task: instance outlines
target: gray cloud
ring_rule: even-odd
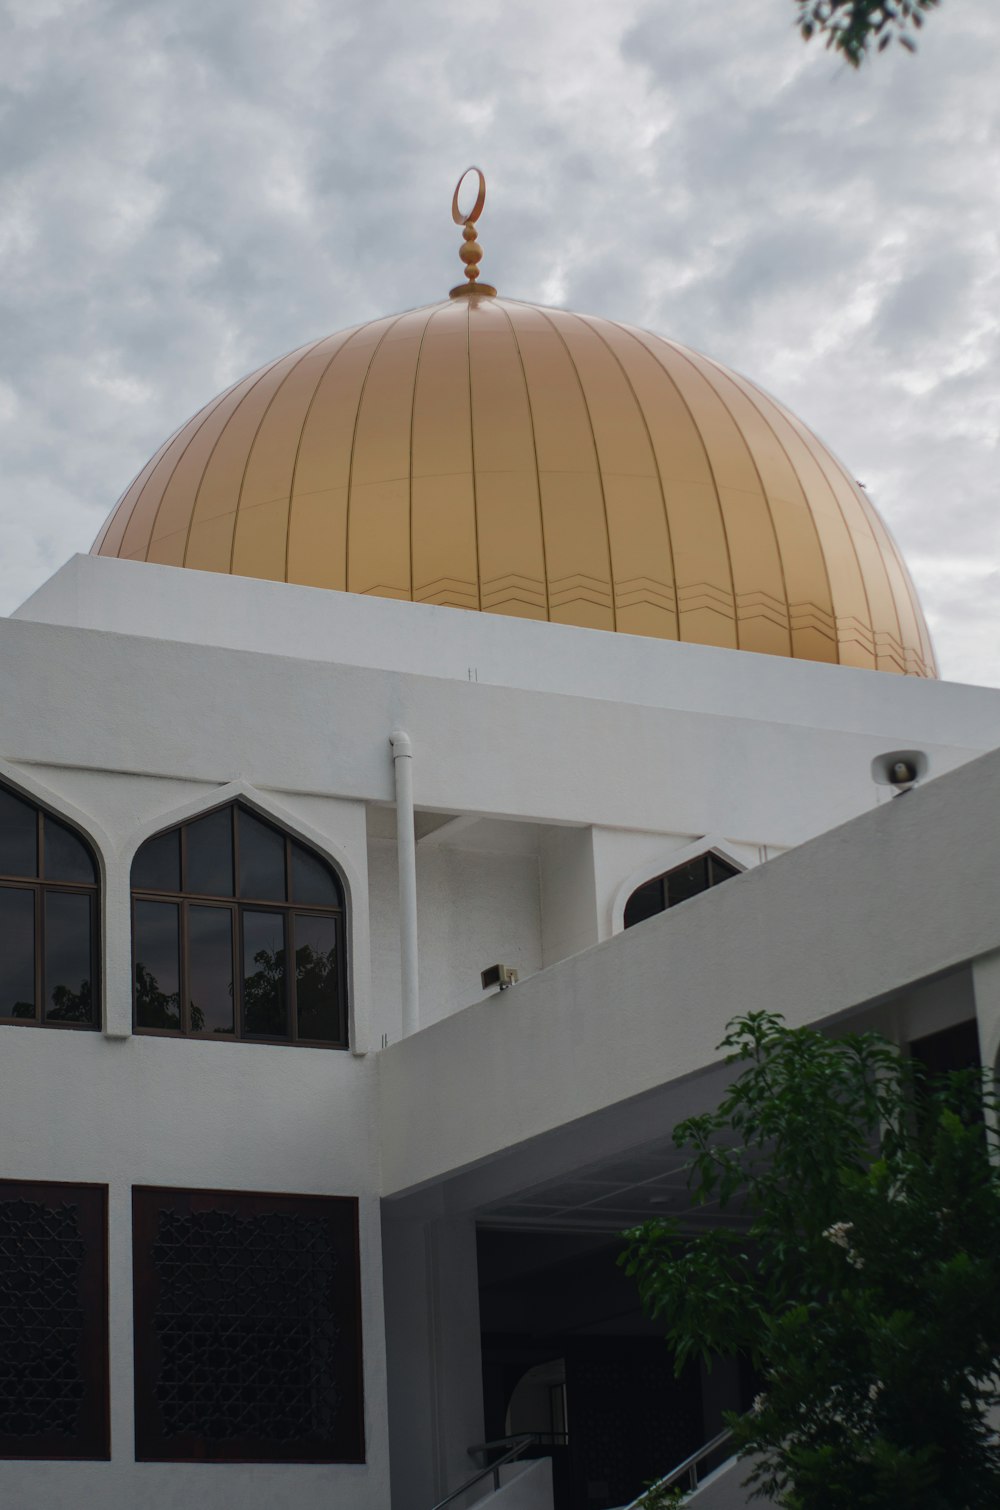
[[[963,0],[932,19],[916,58],[889,54],[858,76],[795,37],[790,0],[718,0],[709,8],[675,0],[580,0],[573,16],[518,0],[490,12],[443,0],[408,6],[401,0],[285,0],[0,0],[0,507],[3,517],[0,606],[8,611],[73,550],[86,549],[116,496],[172,427],[245,370],[323,332],[442,296],[457,276],[456,238],[448,210],[453,180],[469,160],[484,164],[491,200],[481,228],[489,279],[514,296],[564,303],[648,325],[703,349],[752,376],[804,416],[867,484],[915,571],[947,676],[1000,683],[996,604],[1000,519],[996,503],[1000,425],[1000,113],[996,99],[1000,28],[994,0]]]

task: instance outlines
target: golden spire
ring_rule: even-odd
[[[452,215],[456,224],[463,225],[463,244],[458,253],[465,266],[465,276],[468,281],[449,290],[451,298],[478,296],[492,297],[497,295],[496,287],[485,284],[478,284],[479,264],[484,252],[478,241],[475,226],[484,208],[486,193],[485,177],[478,167],[473,166],[466,170],[460,177],[453,196]],[[459,196],[463,183],[471,172],[478,175],[478,191],[474,206],[467,215],[459,210]]]

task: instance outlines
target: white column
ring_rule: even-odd
[[[984,1065],[996,1069],[1000,1047],[1000,949],[972,960],[972,980],[982,1061]]]
[[[473,1218],[405,1219],[383,1209],[383,1259],[387,1352],[390,1449],[393,1510],[425,1510],[476,1472],[479,1465],[468,1453],[468,1447],[482,1443],[484,1430],[482,1366],[475,1222]]]

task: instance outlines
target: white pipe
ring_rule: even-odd
[[[404,731],[396,728],[390,736],[394,767],[396,801],[402,1015],[402,1033],[405,1038],[419,1029],[419,997],[415,831],[412,766],[412,742]]]

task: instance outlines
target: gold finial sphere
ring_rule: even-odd
[[[455,188],[452,205],[452,216],[455,223],[463,226],[463,244],[459,250],[460,259],[464,263],[467,282],[450,290],[450,297],[454,298],[474,295],[491,297],[496,295],[496,289],[489,285],[476,283],[479,277],[479,264],[483,255],[483,248],[479,245],[475,225],[483,211],[486,195],[486,184],[484,175],[478,167],[472,166],[462,174]],[[459,198],[463,185],[470,173],[477,174],[478,187],[475,203],[470,211],[466,212],[460,209]]]

